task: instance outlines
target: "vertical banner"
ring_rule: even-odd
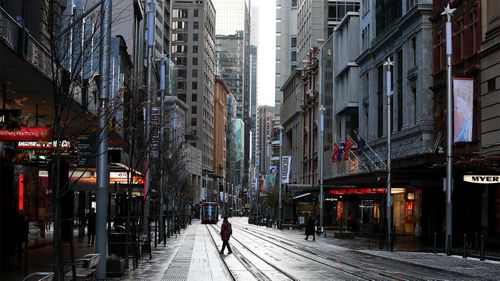
[[[281,183],[285,184],[288,183],[289,183],[290,178],[290,174],[291,156],[284,156],[282,157],[280,173],[281,175]]]
[[[467,78],[455,78],[453,81],[454,114],[454,142],[472,142],[473,110],[473,79]]]

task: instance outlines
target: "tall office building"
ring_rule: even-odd
[[[297,1],[283,0],[276,0],[276,61],[275,106],[279,115],[279,109],[283,101],[283,95],[280,89],[286,81],[293,69],[295,69],[297,62]]]
[[[245,79],[244,75],[245,61],[245,52],[246,30],[247,26],[246,17],[248,16],[247,9],[246,0],[214,0],[214,5],[217,11],[216,30],[216,57],[217,73],[223,78],[237,102],[237,118],[243,119],[244,115],[244,87]]]
[[[154,54],[154,58],[159,58],[162,54],[166,54],[170,53],[169,49],[170,49],[171,18],[172,2],[171,0],[167,0],[163,1],[157,1],[155,6],[156,8],[155,33]]]
[[[259,161],[258,171],[262,176],[268,173],[268,168],[270,164],[270,160],[272,152],[271,149],[271,144],[273,127],[274,111],[274,107],[268,106],[259,106],[257,110],[257,139],[258,153],[257,157]]]
[[[217,74],[221,76],[226,83],[230,91],[235,97],[237,105],[236,117],[240,119],[245,123],[243,127],[244,153],[243,159],[244,167],[236,172],[241,174],[235,177],[241,179],[241,191],[244,192],[248,184],[248,176],[251,122],[250,113],[250,13],[248,0],[214,0],[214,5],[217,11],[216,30],[216,56]]]
[[[202,150],[203,179],[210,182],[204,184],[211,189],[213,180],[214,142],[213,136],[214,126],[214,105],[215,67],[215,43],[214,39],[215,31],[215,11],[212,1],[186,1],[174,0],[172,14],[172,59],[178,68],[177,81],[178,97],[188,104],[190,108],[186,115],[186,130],[192,137],[189,144]]]
[[[250,144],[251,152],[251,165],[256,166],[255,159],[256,161],[256,146],[257,148],[256,137],[257,107],[257,57],[258,57],[257,52],[258,48],[254,45],[251,45],[250,64],[251,77],[250,78],[250,104],[251,134],[251,146]]]

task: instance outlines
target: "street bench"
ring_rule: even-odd
[[[53,279],[54,273],[52,272],[35,272],[26,276],[23,280],[24,281],[52,281]]]
[[[98,263],[100,258],[100,254],[88,254],[79,259],[75,260],[81,264],[82,265],[75,269],[76,280],[73,281],[82,280],[92,280],[93,277]],[[74,272],[70,271],[65,274],[65,278],[70,278],[65,280],[72,280],[73,276],[73,273]]]

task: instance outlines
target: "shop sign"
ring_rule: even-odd
[[[19,129],[19,121],[18,121],[21,114],[21,110],[14,110],[0,109],[0,126],[1,128],[14,129]]]
[[[22,127],[18,130],[0,130],[0,141],[49,141],[49,135],[50,129],[46,127]]]
[[[96,145],[97,141],[95,135],[83,135],[78,137],[78,142],[77,146],[78,150],[77,155],[77,163],[78,167],[87,168],[92,168],[96,166]]]
[[[45,141],[18,141],[17,144],[17,148],[20,149],[48,149],[52,150],[57,148],[57,141],[43,142]],[[58,148],[66,150],[71,149],[71,144],[69,140],[60,140]]]
[[[387,191],[386,190],[385,188],[352,188],[348,189],[339,189],[329,190],[328,193],[334,195],[354,194],[383,194]]]
[[[45,170],[39,170],[38,175],[38,177],[49,177],[49,172]]]
[[[491,184],[500,183],[500,176],[498,175],[464,175],[464,182],[474,183],[479,184]]]

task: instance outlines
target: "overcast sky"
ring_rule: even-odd
[[[270,105],[274,106],[275,82],[275,54],[276,50],[275,43],[276,17],[276,0],[252,0],[252,6],[257,6],[259,15],[258,20],[259,31],[258,54],[258,95],[257,99],[258,105]]]

